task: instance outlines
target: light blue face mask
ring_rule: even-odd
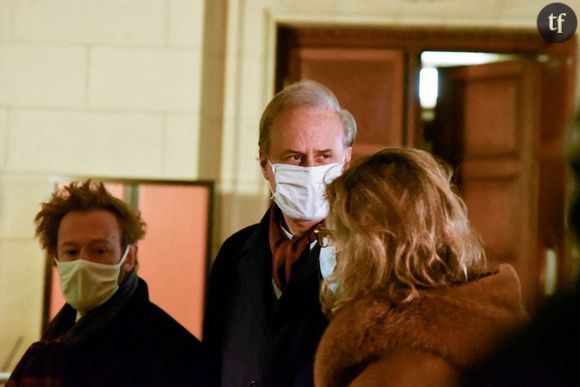
[[[327,285],[330,290],[335,294],[337,287],[337,283],[333,282],[329,282],[328,278],[330,277],[334,270],[336,266],[336,251],[334,246],[329,246],[325,247],[321,247],[319,257],[319,261],[321,274]]]

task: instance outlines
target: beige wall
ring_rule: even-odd
[[[58,175],[87,175],[165,179],[198,179],[202,70],[205,0],[0,0],[0,365],[18,337],[26,339],[18,355],[40,334],[44,259],[33,237],[32,220],[40,202],[46,199],[52,185],[50,177]]]
[[[43,257],[33,238],[32,218],[50,191],[51,176],[71,174],[164,179],[212,179],[218,182],[218,205],[215,220],[214,246],[236,230],[259,219],[266,206],[267,190],[257,167],[257,121],[273,90],[275,29],[277,23],[336,23],[399,26],[415,25],[440,27],[470,26],[535,29],[536,16],[547,1],[525,0],[244,0],[0,0],[0,364],[17,336],[26,338],[19,354],[40,334],[40,308],[43,285]],[[566,1],[580,16],[580,0]]]

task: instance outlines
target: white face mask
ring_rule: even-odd
[[[325,186],[337,177],[341,175],[343,170],[343,163],[338,163],[307,167],[298,166],[287,164],[270,164],[274,175],[275,187],[272,198],[284,214],[295,220],[318,221],[324,219],[327,215],[329,211],[329,205],[326,197]]]
[[[81,315],[93,309],[107,301],[118,289],[118,281],[121,267],[128,253],[130,246],[127,246],[126,250],[118,263],[113,265],[97,263],[80,259],[63,262],[56,260],[57,270],[59,274],[61,289],[66,302],[79,312]]]
[[[328,287],[332,292],[336,292],[337,283],[330,281],[329,278],[333,272],[336,266],[336,251],[334,246],[329,246],[320,248],[319,261],[321,274],[326,283]]]

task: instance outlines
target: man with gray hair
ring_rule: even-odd
[[[276,94],[267,106],[260,121],[259,156],[261,170],[271,189],[273,202],[260,223],[248,227],[236,233],[224,242],[213,265],[209,284],[204,329],[204,341],[216,364],[215,375],[222,386],[313,386],[313,358],[320,337],[327,324],[319,302],[320,279],[331,272],[334,253],[317,242],[317,234],[329,210],[325,195],[325,185],[340,174],[351,158],[352,145],[356,135],[356,122],[349,112],[341,108],[334,94],[326,87],[313,81],[304,80],[291,85]]]

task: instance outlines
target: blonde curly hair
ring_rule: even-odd
[[[327,220],[327,227],[332,230],[333,244],[337,251],[337,265],[332,275],[324,281],[321,291],[321,302],[327,312],[335,311],[346,302],[365,293],[383,289],[394,303],[408,302],[418,296],[418,289],[449,285],[467,281],[483,272],[486,265],[485,253],[480,238],[471,227],[467,217],[465,204],[453,190],[450,169],[439,163],[427,152],[410,148],[388,148],[358,160],[341,175],[326,187],[331,210]],[[333,293],[329,288],[337,288]]]

